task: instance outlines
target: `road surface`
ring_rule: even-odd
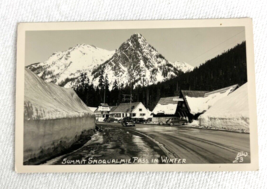
[[[81,147],[67,154],[62,155],[46,162],[45,164],[55,164],[59,165],[74,164],[94,164],[113,163],[117,164],[126,163],[138,163],[142,164],[157,163],[177,163],[177,161],[170,162],[170,160],[178,160],[178,163],[194,164],[221,163],[233,163],[233,161],[238,161],[238,163],[250,163],[250,151],[249,134],[192,128],[188,127],[174,126],[145,125],[138,124],[134,127],[123,127],[118,123],[98,123],[97,125],[100,129]]]
[[[177,158],[186,159],[186,163],[233,163],[238,153],[243,152],[243,158],[238,162],[249,163],[250,161],[250,149],[249,134],[238,133],[225,131],[221,131],[201,129],[184,127],[174,126],[143,125],[137,124],[136,127],[123,128],[131,132],[137,132],[142,133],[161,144],[170,152]],[[114,129],[121,126],[120,124],[107,123],[101,124],[103,128],[108,127],[114,127]]]

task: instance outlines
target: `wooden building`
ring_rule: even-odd
[[[153,115],[152,122],[161,124],[165,124],[167,120],[173,117],[186,117],[186,109],[177,109],[178,105],[182,106],[183,99],[178,96],[174,96],[172,97],[168,97],[160,98],[160,99],[155,107],[152,112]]]
[[[104,119],[109,117],[109,113],[111,109],[111,107],[106,103],[101,103],[98,107],[94,112],[96,119],[96,120],[101,122],[105,120]]]
[[[150,111],[148,111],[146,107],[141,103],[143,102],[133,102],[131,103],[121,103],[115,108],[110,111],[110,117],[112,117],[118,120],[125,118],[123,117],[139,118],[148,119],[150,116]]]

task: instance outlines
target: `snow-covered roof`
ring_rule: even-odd
[[[117,106],[112,106],[114,107],[110,107],[110,112],[111,112],[117,108]]]
[[[204,93],[204,91],[182,91],[182,93],[183,95],[189,110],[191,114],[195,115],[196,114],[200,114],[204,112],[214,105],[217,101],[225,97],[235,90],[238,86],[239,85],[234,85],[227,87],[213,91]]]
[[[204,97],[206,93],[210,92],[208,91],[203,91],[189,90],[181,90],[181,94],[182,92],[183,96],[196,97]]]
[[[106,103],[100,103],[100,106],[104,107],[108,107],[110,106]]]
[[[133,111],[136,106],[140,103],[142,102],[132,102],[131,104],[129,103],[121,103],[115,108],[111,110],[111,113],[118,112],[123,112],[127,113],[125,112],[130,112],[130,105],[132,110]]]
[[[108,106],[108,104],[101,103],[99,107],[94,111],[94,114],[100,114],[105,112],[106,113],[110,112],[113,107],[112,106]]]
[[[175,114],[177,107],[179,101],[182,101],[182,99],[178,96],[174,96],[172,97],[168,97],[160,98],[160,99],[156,106],[152,112],[154,113],[152,114],[158,114],[173,115]]]
[[[206,97],[212,94],[218,93],[222,93],[220,94],[224,93],[230,89],[233,90],[229,92],[231,92],[238,88],[238,84],[237,84],[227,87],[216,90],[209,92],[205,93],[204,97]]]
[[[163,105],[172,104],[176,104],[179,102],[175,99],[179,99],[179,96],[175,96],[171,97],[166,97],[160,98],[159,102],[157,103]]]

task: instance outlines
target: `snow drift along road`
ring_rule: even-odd
[[[72,89],[63,88],[51,83],[47,83],[33,73],[29,70],[25,69],[24,119],[24,139],[23,143],[24,147],[24,151],[23,155],[25,164],[38,164],[50,158],[64,153],[81,138],[81,136],[88,131],[95,128],[94,117],[93,113],[79,98]]]
[[[45,82],[28,69],[25,69],[25,89],[24,110],[24,115],[25,119],[30,120],[42,120],[62,118],[68,118],[88,116],[93,115],[93,113],[82,101],[76,94],[72,89],[64,88],[52,83],[47,83]]]
[[[211,127],[220,128],[218,129],[237,130],[242,130],[246,132],[249,132],[249,118],[248,95],[248,90],[247,83],[246,83],[232,93],[216,102],[214,105],[203,114],[199,117],[199,122],[200,126]]]

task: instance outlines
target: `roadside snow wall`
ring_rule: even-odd
[[[223,98],[218,101],[209,109],[203,114],[199,117],[199,122],[200,126],[222,129],[231,130],[233,130],[245,132],[249,132],[249,117],[248,96],[248,92],[247,83],[246,83],[235,91]]]
[[[45,82],[29,70],[25,68],[25,82],[24,105],[24,139],[23,143],[24,149],[24,164],[35,164],[63,153],[76,142],[78,141],[81,135],[85,132],[95,128],[94,117],[93,113],[81,100],[72,89],[65,89],[54,84]]]

